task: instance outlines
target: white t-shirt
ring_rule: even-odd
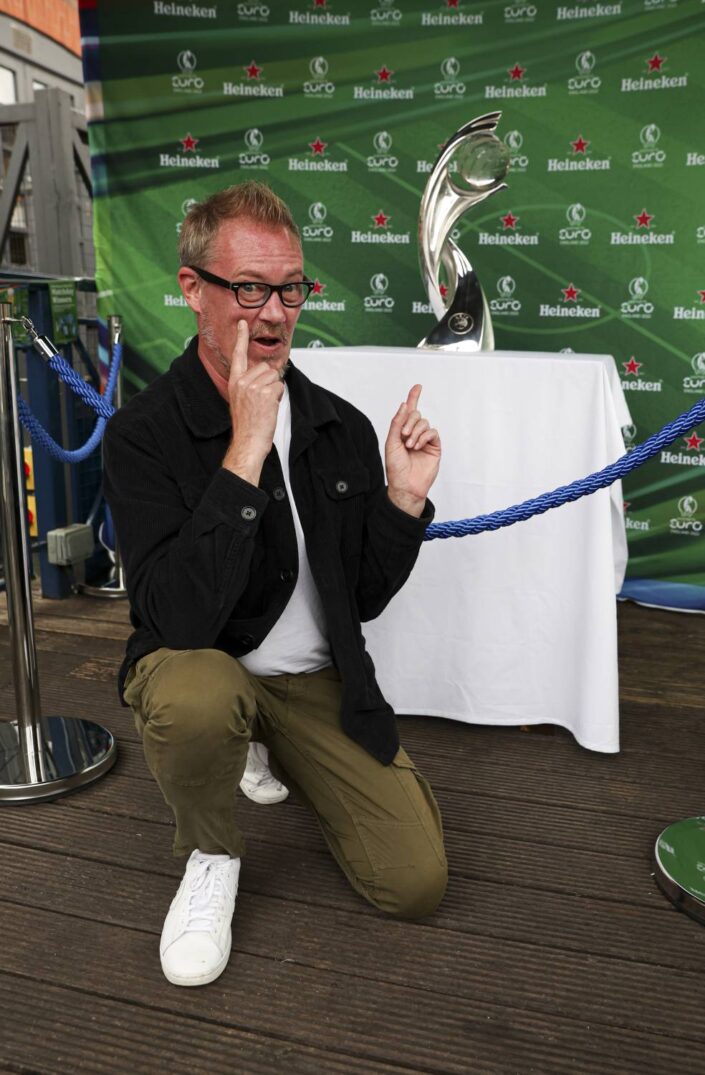
[[[298,577],[294,592],[277,622],[259,647],[238,659],[249,672],[259,676],[315,672],[332,663],[323,608],[311,571],[306,551],[304,536],[291,488],[289,469],[289,454],[291,438],[291,409],[287,385],[280,403],[273,443],[279,455],[294,522],[298,552]]]

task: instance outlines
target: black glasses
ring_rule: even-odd
[[[283,305],[287,307],[299,307],[305,302],[314,286],[314,282],[306,279],[277,285],[260,282],[231,282],[208,271],[195,266],[187,266],[207,282],[221,286],[232,291],[239,305],[248,308],[255,308],[265,306],[273,291],[277,293]]]

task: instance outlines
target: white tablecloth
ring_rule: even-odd
[[[382,689],[397,713],[436,715],[466,722],[504,725],[557,724],[568,728],[583,747],[608,753],[619,750],[616,602],[627,561],[621,482],[608,489],[497,532],[425,543],[410,579],[380,618],[363,626]],[[598,470],[624,453],[620,429],[631,421],[612,357],[501,352],[490,354],[454,355],[403,348],[294,349],[293,362],[315,381],[350,400],[371,418],[383,448],[390,420],[412,384],[422,383],[421,410],[440,429],[443,445],[442,469],[431,493],[438,521],[466,518],[504,508]]]

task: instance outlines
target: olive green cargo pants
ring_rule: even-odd
[[[433,911],[446,891],[447,869],[439,811],[429,786],[402,748],[390,766],[384,766],[342,732],[339,720],[341,685],[338,673],[332,666],[316,673],[260,677],[249,674],[238,661],[216,649],[176,650],[162,648],[140,659],[129,673],[124,697],[132,708],[148,765],[176,819],[175,854],[187,854],[197,847],[203,852],[242,855],[245,843],[236,821],[235,792],[244,771],[250,737],[267,745],[277,774],[314,811],[332,853],[353,887],[382,911],[405,917],[420,917]]]

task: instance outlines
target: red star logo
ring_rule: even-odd
[[[698,293],[700,297],[700,300],[701,304],[705,304],[705,290],[698,290]]]
[[[570,301],[575,302],[581,290],[575,287],[571,281],[567,288],[561,289],[564,296],[564,301]]]
[[[581,134],[576,140],[571,142],[573,149],[576,154],[585,154],[587,148],[590,144],[590,140],[585,140]]]
[[[650,71],[660,71],[662,66],[666,59],[662,57],[656,52],[647,62]]]
[[[313,143],[309,143],[313,155],[319,155],[323,156],[328,143],[321,141],[320,137],[317,136],[316,140]]]
[[[450,8],[458,8],[458,4],[459,0],[447,0],[447,6]]]
[[[258,66],[254,60],[253,60],[250,65],[244,68],[247,74],[248,80],[253,79],[258,79],[262,68]]]
[[[636,220],[638,228],[644,227],[645,228],[649,228],[654,216],[653,214],[649,214],[645,208],[639,215],[634,215],[634,219]]]
[[[513,68],[508,70],[508,72],[512,81],[521,81],[526,70],[516,63]]]
[[[501,219],[503,223],[503,229],[505,230],[509,229],[514,230],[517,222],[519,218],[513,214],[510,210],[506,215],[502,216]]]
[[[625,513],[627,513],[630,506],[631,502],[627,501],[623,501],[623,509]]]
[[[314,281],[314,285],[312,291],[313,294],[317,295],[321,295],[325,289],[327,285],[321,283],[317,277]]]
[[[326,6],[326,4],[327,0],[314,0],[314,7],[318,8],[322,8]]]
[[[440,284],[439,290],[442,298],[446,297],[448,293],[448,289],[446,285],[444,284]]]
[[[391,70],[387,69],[386,65],[383,65],[380,69],[375,72],[380,82],[388,82],[390,78],[393,73]]]
[[[633,356],[631,356],[629,361],[621,363],[624,367],[626,375],[633,375],[638,376],[639,370],[643,363],[637,362]]]
[[[380,210],[377,214],[372,217],[376,227],[386,227],[388,222],[391,218],[385,214],[383,210]]]
[[[689,449],[699,450],[701,443],[703,443],[703,438],[697,437],[699,436],[694,431],[689,438],[685,438],[686,444]]]
[[[186,136],[186,137],[180,140],[184,151],[194,152],[196,146],[200,140],[192,136],[189,131]]]

